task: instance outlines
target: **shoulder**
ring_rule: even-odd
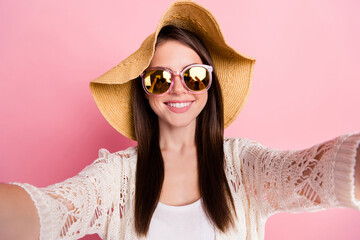
[[[224,150],[228,148],[232,148],[236,147],[239,148],[247,147],[253,145],[259,145],[259,143],[253,140],[245,138],[238,137],[234,138],[225,137],[224,140]]]
[[[246,138],[242,138],[239,137],[235,138],[224,138],[224,154],[228,157],[232,156],[235,157],[241,156],[245,157],[249,157],[251,155],[257,155],[265,150],[268,151],[275,151],[278,149],[271,149],[262,145],[262,144],[254,140],[253,140]]]
[[[104,161],[108,162],[117,161],[136,161],[137,157],[137,146],[133,146],[126,149],[111,153],[111,152],[104,148],[99,149],[98,155],[98,159],[94,162],[100,162]]]
[[[130,175],[133,170],[134,170],[136,166],[137,154],[137,147],[130,147],[130,148],[112,153],[103,147],[99,151],[99,157],[91,164],[85,167],[78,175],[84,175],[88,177],[91,176],[101,176],[105,179],[109,179],[115,176],[119,176],[123,174]]]
[[[137,157],[137,146],[133,146],[126,149],[111,153],[106,149],[104,148],[99,149],[99,159],[107,159],[115,157],[118,157],[122,159],[132,159]]]
[[[135,145],[134,147],[130,147],[126,149],[111,153],[111,152],[104,148],[99,149],[98,154],[98,158],[91,164],[86,167],[86,172],[92,171],[108,173],[106,172],[118,172],[129,168],[133,168],[136,166],[137,154],[137,148]]]

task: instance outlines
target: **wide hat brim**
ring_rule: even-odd
[[[136,140],[133,121],[132,104],[134,81],[149,65],[154,53],[156,40],[159,32],[164,26],[173,25],[185,29],[194,33],[206,46],[212,58],[217,75],[221,86],[224,106],[224,128],[228,126],[234,121],[246,102],[249,96],[255,60],[247,56],[236,51],[226,44],[218,23],[212,13],[195,2],[188,0],[183,0],[172,3],[162,16],[157,27],[156,32],[148,36],[143,42],[138,50],[107,72],[90,83],[90,88],[95,101],[102,114],[109,123],[119,132],[132,140]]]

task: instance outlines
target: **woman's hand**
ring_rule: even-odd
[[[5,184],[0,183],[0,233],[1,239],[12,240],[18,239],[24,240],[28,239],[30,240],[39,239],[40,226],[37,211],[35,206],[32,200],[25,190],[20,187],[15,185]]]

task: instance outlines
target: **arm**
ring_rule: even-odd
[[[28,194],[21,188],[15,185],[3,184],[0,183],[0,234],[1,238],[6,239],[15,239],[23,240],[32,239],[38,239],[39,237],[40,226],[37,211],[33,202]]]
[[[355,185],[360,185],[359,180],[360,174],[357,174],[356,184],[354,184],[354,172],[358,170],[359,164],[355,170],[357,156],[356,155],[360,140],[360,133],[346,134],[306,149],[294,151],[286,151],[265,147],[255,141],[247,140],[240,140],[240,144],[234,141],[232,152],[234,155],[234,163],[240,178],[240,183],[244,183],[245,190],[251,204],[265,216],[271,215],[277,212],[299,212],[321,210],[321,209],[339,207],[348,207],[360,210],[360,203],[355,198]]]
[[[8,234],[6,228],[16,227],[13,237],[4,239],[28,239],[15,235],[20,233],[24,230],[18,231],[25,227],[24,235],[30,239],[42,239],[46,240],[57,239],[78,239],[87,234],[98,233],[100,237],[104,237],[106,232],[108,218],[112,208],[113,194],[119,193],[115,186],[121,186],[121,177],[122,162],[120,157],[115,158],[112,154],[102,151],[102,155],[95,162],[84,169],[77,175],[62,182],[54,184],[44,188],[38,188],[29,184],[13,183],[15,185],[5,185],[1,187],[7,189],[0,194],[7,195],[4,200],[0,200],[0,204],[3,205],[0,209],[5,212],[4,217],[0,216],[0,221],[9,222],[3,229],[2,222],[0,222],[0,233]],[[28,237],[27,233],[32,234]]]

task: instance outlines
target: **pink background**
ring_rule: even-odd
[[[96,107],[89,90],[88,83],[118,63],[138,48],[144,38],[153,31],[162,13],[172,1],[167,0],[139,1],[97,1],[93,0],[61,1],[35,1],[1,0],[0,8],[0,182],[26,182],[39,186],[44,186],[61,181],[74,175],[97,158],[98,149],[104,147],[111,151],[117,151],[136,144],[117,133],[104,119]],[[234,48],[257,59],[251,94],[247,104],[237,119],[226,131],[226,136],[251,138],[271,147],[286,149],[302,149],[345,133],[359,131],[360,115],[359,111],[360,67],[360,33],[359,0],[301,0],[296,1],[280,0],[267,1],[253,0],[236,0],[208,1],[198,1],[212,11],[221,25],[226,40]],[[316,213],[280,214],[270,218],[266,226],[266,240],[332,239],[353,240],[360,238],[360,213],[350,209],[333,209]],[[83,239],[98,239],[94,235]]]

